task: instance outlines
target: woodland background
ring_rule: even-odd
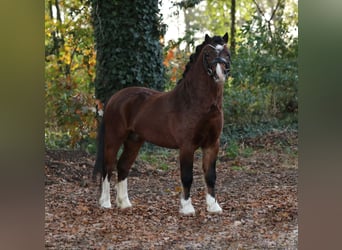
[[[298,205],[297,198],[298,176],[298,64],[298,21],[297,2],[292,0],[234,0],[228,1],[202,0],[170,1],[147,0],[142,1],[94,0],[45,0],[45,97],[46,101],[45,140],[45,249],[298,249]],[[205,190],[202,181],[203,176],[200,164],[200,151],[194,154],[194,184],[192,188],[192,198],[197,212],[192,218],[179,216],[179,198],[182,189],[179,178],[178,155],[175,150],[162,149],[146,144],[141,151],[131,170],[129,180],[129,193],[133,205],[132,209],[122,211],[115,207],[111,209],[100,209],[98,205],[99,183],[92,180],[91,174],[95,159],[97,126],[100,119],[99,111],[110,95],[122,88],[135,85],[167,91],[173,88],[181,77],[185,66],[196,46],[202,42],[205,34],[222,36],[227,30],[229,34],[229,45],[232,55],[231,76],[225,85],[224,100],[225,121],[217,163],[217,198],[223,209],[223,213],[219,215],[207,214],[203,201]],[[170,31],[176,27],[185,30],[171,41]]]
[[[165,40],[164,34],[172,23],[166,25],[160,11],[165,1],[146,0],[142,1],[101,1],[102,7],[97,1],[75,0],[45,0],[45,114],[45,144],[48,149],[80,149],[92,154],[95,152],[98,111],[105,99],[101,93],[106,92],[111,94],[123,87],[148,82],[148,87],[166,91],[173,88],[180,78],[189,59],[190,54],[194,52],[195,46],[202,42],[206,33],[210,35],[222,35],[229,32],[229,44],[232,54],[232,63],[231,76],[225,85],[224,102],[225,123],[221,141],[229,146],[228,151],[238,154],[238,146],[242,139],[259,135],[275,129],[285,129],[297,130],[298,100],[298,3],[294,0],[253,0],[229,1],[207,0],[172,1],[169,13],[171,19],[183,12],[185,34],[175,40]],[[128,74],[124,70],[131,59],[120,57],[120,47],[111,55],[114,62],[113,68],[118,67],[123,70],[114,72],[120,81],[113,82],[109,89],[98,84],[100,74],[95,78],[100,65],[96,66],[97,54],[101,50],[96,30],[96,8],[107,8],[113,5],[122,11],[115,18],[111,18],[112,25],[122,25],[122,17],[127,16],[125,12],[136,8],[137,14],[135,23],[141,24],[153,22],[156,33],[146,38],[139,34],[139,27],[121,29],[127,36],[121,36],[125,45],[137,38],[139,46],[160,48],[161,53],[156,57],[162,60],[153,61],[147,56],[141,56],[139,64],[151,65],[160,70],[148,79],[155,79],[147,82],[144,77],[150,73],[144,69]],[[113,11],[107,13],[108,18]]]

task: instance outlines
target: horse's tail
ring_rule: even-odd
[[[105,176],[107,171],[106,170],[104,162],[104,142],[105,132],[105,128],[104,115],[101,120],[100,125],[98,130],[97,139],[97,150],[96,159],[93,171],[93,180],[95,180],[98,173],[101,173],[102,178],[103,177]]]

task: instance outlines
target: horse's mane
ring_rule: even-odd
[[[189,61],[186,65],[185,69],[182,75],[182,78],[176,83],[178,84],[184,79],[187,73],[190,69],[192,65],[197,59],[198,56],[202,50],[205,45],[210,44],[214,46],[218,44],[224,45],[224,41],[222,37],[218,36],[210,37],[206,35],[206,37],[204,41],[200,45],[196,46],[195,51],[195,53],[191,54],[190,57]]]

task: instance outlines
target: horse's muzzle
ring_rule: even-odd
[[[214,59],[210,64],[211,67],[208,68],[208,73],[215,81],[216,82],[225,82],[228,76],[230,71],[230,67],[229,63],[225,59],[221,57],[218,57]]]

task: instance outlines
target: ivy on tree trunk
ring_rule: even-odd
[[[123,88],[131,86],[142,86],[162,90],[164,86],[164,69],[163,62],[162,47],[159,40],[164,33],[165,28],[161,21],[161,17],[159,13],[158,0],[145,0],[141,1],[135,0],[124,1],[116,0],[92,0],[92,12],[95,41],[95,46],[97,53],[95,88],[95,94],[96,98],[104,102],[114,93]]]

